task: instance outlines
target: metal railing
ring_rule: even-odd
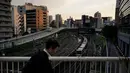
[[[119,29],[119,31],[127,34],[130,34],[130,27],[123,27]]]
[[[54,69],[54,72],[57,73],[130,73],[130,57],[102,57],[51,57],[49,59],[52,61],[52,65]],[[23,68],[26,63],[30,58],[31,57],[0,57],[0,73],[21,73],[22,68]],[[55,66],[57,62],[60,62],[60,64],[55,67]],[[107,62],[109,62],[109,66],[107,68]]]

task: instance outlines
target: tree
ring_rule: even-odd
[[[117,35],[118,31],[116,26],[107,26],[109,25],[105,26],[102,30],[102,33],[105,38],[110,40],[111,41],[115,42],[113,43],[117,42]]]

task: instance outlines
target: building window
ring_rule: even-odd
[[[19,8],[22,9],[22,7]]]
[[[21,9],[20,12],[22,12]]]

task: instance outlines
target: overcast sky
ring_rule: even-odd
[[[102,16],[112,16],[114,20],[115,16],[115,10],[116,0],[12,0],[12,4],[15,5],[22,5],[26,3],[24,2],[30,2],[36,5],[44,5],[48,7],[49,13],[49,14],[54,16],[56,14],[61,14],[63,18],[64,19],[69,18],[71,16],[75,19],[80,19],[83,14],[94,16],[94,13],[98,11],[101,12]]]

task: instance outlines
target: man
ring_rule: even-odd
[[[46,43],[46,49],[44,49],[44,50],[37,53],[33,56],[31,58],[27,64],[25,66],[22,71],[22,73],[54,73],[50,62],[48,56],[49,58],[50,54],[52,54],[56,52],[56,48],[59,47],[59,43],[55,40],[53,39],[49,39]]]

